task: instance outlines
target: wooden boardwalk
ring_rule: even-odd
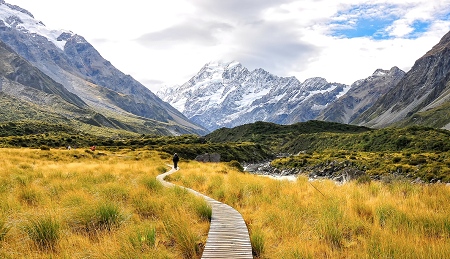
[[[195,194],[202,197],[209,202],[212,208],[212,217],[207,241],[201,259],[214,259],[218,258],[237,259],[253,259],[251,244],[247,227],[240,213],[228,205],[222,203],[200,193],[186,187],[186,189]],[[177,171],[173,169],[156,177],[165,187],[173,187],[175,185],[164,180],[166,176]]]

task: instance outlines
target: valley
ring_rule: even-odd
[[[165,188],[156,177],[167,172],[174,152],[180,157],[179,170],[167,176],[165,181],[194,190],[232,207],[241,214],[248,230],[254,259],[277,258],[450,258],[450,31],[425,53],[410,52],[418,58],[407,72],[396,66],[374,69],[372,73],[352,83],[330,82],[319,74],[301,81],[293,76],[280,76],[259,67],[250,69],[238,61],[210,61],[188,80],[153,93],[147,86],[117,68],[82,36],[67,30],[54,30],[47,27],[27,10],[0,0],[0,158],[0,258],[195,258],[202,258],[213,213],[211,204],[180,187]],[[134,41],[154,40],[165,35],[165,30],[142,36]],[[225,25],[218,25],[220,33],[237,29]],[[317,50],[302,43],[297,52]],[[201,162],[199,156],[216,158],[216,162]],[[276,68],[277,59],[260,62]],[[207,33],[196,26],[194,37]],[[292,64],[291,69],[299,69],[306,64]],[[148,84],[163,84],[157,80],[148,80]],[[300,63],[314,62],[315,58],[307,58]],[[256,55],[250,50],[243,57]],[[190,35],[184,26],[182,35]],[[129,55],[130,50],[117,50]]]

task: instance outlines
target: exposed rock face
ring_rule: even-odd
[[[401,125],[420,124],[424,124],[428,126],[443,127],[450,123],[450,114],[448,108],[450,104],[450,33],[447,33],[436,46],[435,46],[421,58],[417,60],[412,68],[402,79],[399,83],[377,101],[376,103],[353,122],[362,125],[376,127],[383,127],[391,125],[395,123]]]
[[[3,42],[0,42],[0,56],[2,57],[0,65],[0,75],[19,84],[30,87],[48,94],[51,94],[59,96],[66,101],[75,105],[81,108],[87,107],[86,103],[76,95],[70,92],[62,85],[56,82],[28,62],[17,54]]]
[[[302,83],[294,77],[277,77],[262,69],[250,71],[238,62],[224,63],[217,62],[206,64],[197,75],[181,86],[167,89],[157,93],[161,98],[170,103],[190,119],[212,131],[222,127],[233,127],[258,121],[274,122],[280,124],[287,124],[314,119],[326,106],[348,91],[349,86],[341,84],[328,82],[322,78],[311,78]]]
[[[113,115],[117,121],[119,116],[122,122],[116,124],[120,127],[129,130],[133,128],[119,126],[130,121],[140,120],[140,127],[152,131],[149,126],[166,127],[166,131],[174,134],[191,133],[206,133],[205,129],[191,122],[181,113],[159,98],[148,89],[128,75],[124,74],[113,66],[110,62],[104,59],[97,50],[81,36],[68,31],[48,29],[42,22],[38,21],[27,11],[19,7],[0,1],[0,40],[32,65],[61,86],[56,94],[56,88],[51,89],[41,78],[36,82],[36,86],[46,93],[61,95],[64,99],[78,106],[86,105],[99,114]],[[15,77],[13,81],[19,82],[32,80],[25,77],[23,71],[15,71],[22,75],[18,77],[11,73],[8,74]],[[18,68],[25,67],[26,63],[14,65]]]
[[[212,154],[207,153],[206,154],[200,155],[198,155],[195,159],[196,161],[203,162],[219,162],[221,161],[221,157],[220,154],[216,153],[210,153]]]
[[[316,118],[320,120],[330,121],[348,124],[352,123],[353,120],[364,112],[374,104],[381,96],[385,94],[396,85],[404,77],[405,72],[396,67],[394,67],[389,70],[385,70],[379,69],[374,72],[373,75],[365,79],[359,80],[352,84],[350,90],[345,95],[341,97],[322,111],[322,113]]]

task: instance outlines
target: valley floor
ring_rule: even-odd
[[[254,252],[262,258],[450,258],[450,203],[450,187],[445,184],[413,184],[407,181],[393,181],[389,183],[374,181],[364,183],[352,181],[344,185],[337,185],[331,180],[309,182],[307,177],[299,176],[296,181],[280,181],[236,171],[224,164],[201,164],[191,162],[183,165],[183,169],[170,177],[173,182],[196,190],[236,208],[243,216],[249,228]]]
[[[203,199],[194,196],[180,188],[165,188],[156,180],[156,176],[166,171],[171,158],[170,154],[146,150],[98,151],[82,150],[0,149],[0,258],[11,258],[200,258],[205,243],[209,226],[207,205]],[[240,172],[230,163],[201,163],[181,158],[181,170],[168,177],[168,181],[193,189],[231,206],[241,213],[249,230],[254,256],[261,258],[450,258],[450,187],[445,184],[413,184],[409,181],[352,181],[342,186],[328,180],[309,182],[307,177],[299,176],[296,181],[281,181]]]

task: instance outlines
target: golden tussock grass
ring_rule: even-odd
[[[27,149],[0,149],[0,238],[0,258],[199,258],[206,239],[209,223],[198,211],[206,202],[179,188],[171,189],[163,187],[154,177],[169,168],[164,165],[171,161],[163,159],[166,155],[144,150],[137,151],[103,152],[87,152],[83,150],[53,150],[47,151]]]
[[[296,182],[280,181],[238,172],[224,164],[205,164],[194,162],[180,164],[182,170],[169,177],[172,182],[192,188],[236,208],[243,216],[249,228],[253,251],[261,258],[450,258],[450,188],[444,184],[422,185],[399,181],[390,183],[371,182],[364,184],[352,182],[340,186],[331,181],[319,181],[309,182],[306,177],[299,177]]]

